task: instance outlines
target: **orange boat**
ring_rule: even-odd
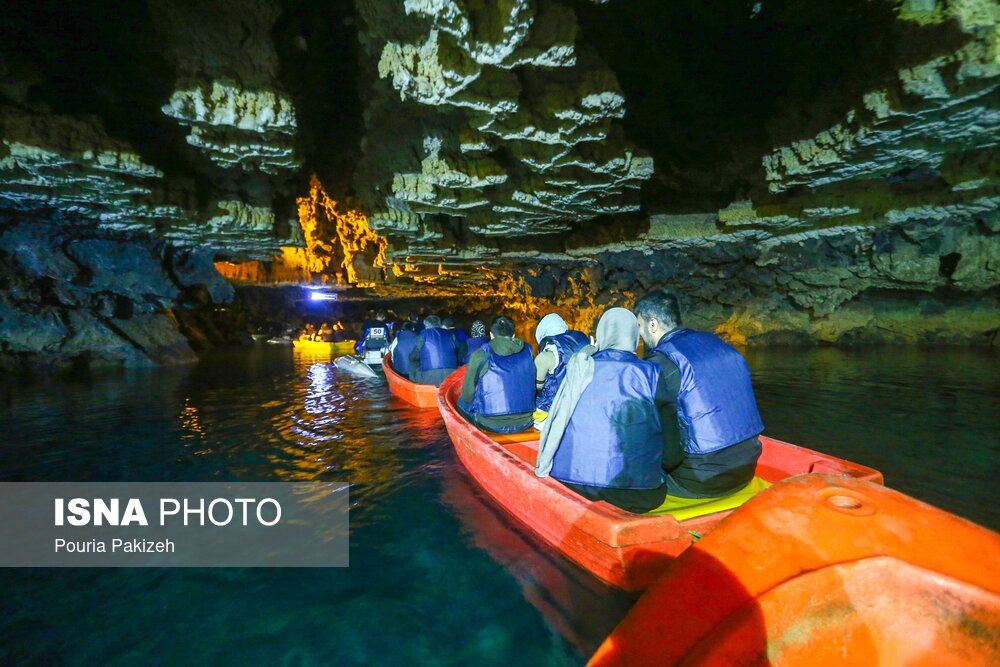
[[[825,475],[809,475],[793,478],[759,494],[681,556],[646,593],[590,659],[589,667],[615,667],[657,665],[939,665],[1000,665],[1000,535],[903,494],[863,481]]]
[[[422,408],[434,408],[437,404],[438,387],[432,385],[424,385],[415,383],[407,379],[393,370],[391,363],[391,353],[387,353],[382,360],[382,364],[389,387],[391,393],[414,406]]]
[[[633,514],[606,503],[588,501],[554,479],[535,477],[534,470],[540,435],[535,431],[509,436],[490,436],[473,426],[458,411],[456,405],[464,375],[457,371],[445,380],[438,395],[439,407],[450,437],[464,466],[495,501],[544,541],[602,580],[627,591],[643,591],[699,536],[710,532],[732,509],[727,509],[680,521],[671,515],[647,516]],[[833,473],[882,483],[882,475],[876,470],[766,437],[760,437],[764,448],[755,474],[771,484],[798,474],[820,472]]]

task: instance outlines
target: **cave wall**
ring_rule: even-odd
[[[50,363],[139,365],[191,361],[195,350],[227,339],[225,309],[233,291],[212,267],[215,256],[269,259],[282,248],[303,243],[294,201],[305,178],[295,149],[296,117],[294,106],[278,78],[281,65],[271,37],[281,5],[264,0],[195,3],[165,0],[121,4],[100,0],[70,3],[43,1],[6,4],[0,31],[0,220],[3,231],[0,270],[5,286],[0,317],[0,355],[10,364]]]
[[[230,340],[231,333],[217,329],[215,311],[233,298],[233,287],[215,271],[210,254],[176,249],[163,241],[140,238],[125,240],[88,229],[54,228],[37,223],[7,222],[0,225],[0,357],[0,365],[8,370],[33,366],[38,363],[63,367],[115,366],[142,366],[191,362],[199,345]]]
[[[652,286],[677,290],[692,323],[748,345],[792,342],[995,343],[998,326],[997,212],[1000,207],[1000,3],[990,0],[721,1],[459,0],[220,0],[208,4],[175,0],[61,2],[20,0],[6,5],[0,38],[0,353],[9,362],[144,364],[190,360],[198,349],[241,338],[228,333],[246,328],[213,264],[236,282],[309,282],[368,289],[364,298],[426,303],[453,311],[514,314],[526,336],[533,320],[553,308],[586,330],[609,305],[627,305]]]

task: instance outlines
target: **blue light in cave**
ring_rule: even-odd
[[[336,293],[329,293],[312,290],[310,293],[310,300],[315,301],[336,301],[337,297]]]

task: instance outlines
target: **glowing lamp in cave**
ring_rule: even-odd
[[[334,301],[338,299],[336,293],[331,293],[323,292],[315,290],[310,290],[310,301]]]

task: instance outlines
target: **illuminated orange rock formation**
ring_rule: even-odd
[[[216,267],[223,276],[239,282],[270,283],[291,283],[318,282],[342,285],[370,285],[382,278],[387,241],[372,230],[365,215],[357,210],[339,211],[337,202],[328,195],[317,177],[312,175],[308,196],[297,198],[299,223],[303,231],[305,247],[282,247],[279,255],[271,262],[252,261],[239,263],[217,262]]]

